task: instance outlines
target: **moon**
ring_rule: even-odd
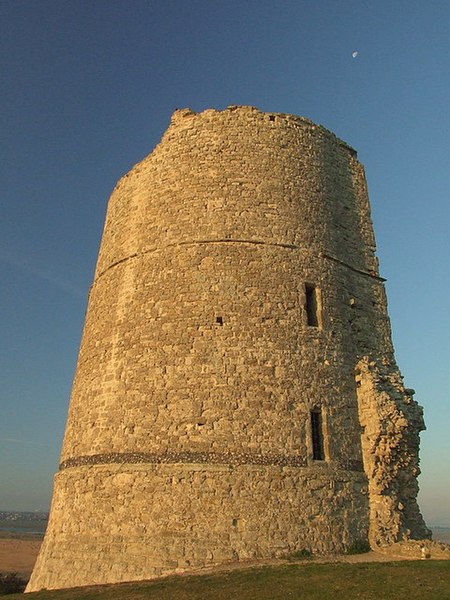
[[[355,58],[357,57],[359,53],[358,51],[354,51],[353,53],[352,51],[352,57]]]

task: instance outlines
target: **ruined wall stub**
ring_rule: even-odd
[[[233,560],[281,556],[307,549],[315,553],[338,553],[369,538],[375,546],[404,538],[429,536],[416,504],[418,431],[424,427],[415,401],[402,386],[393,354],[383,281],[379,276],[365,178],[355,151],[324,128],[292,115],[262,113],[253,107],[231,107],[223,111],[176,111],[158,147],[119,181],[111,196],[82,340],[48,529],[28,590],[151,578]]]

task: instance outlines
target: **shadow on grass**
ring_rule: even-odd
[[[235,600],[378,600],[450,600],[450,561],[403,561],[390,563],[326,564],[289,564],[281,566],[258,568],[214,574],[171,577],[156,581],[37,592],[26,596],[27,600]],[[25,597],[20,595],[12,595],[10,599]]]

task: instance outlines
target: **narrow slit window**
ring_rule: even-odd
[[[307,326],[319,327],[318,312],[317,290],[314,285],[307,283],[305,285],[305,306],[307,318]]]
[[[312,448],[313,460],[319,460],[321,461],[325,460],[323,437],[322,416],[320,410],[316,409],[311,411],[310,415],[311,417],[311,434]]]

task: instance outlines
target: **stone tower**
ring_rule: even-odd
[[[284,114],[268,114],[251,107],[231,107],[222,111],[177,111],[157,148],[118,182],[110,199],[94,281],[92,285],[48,529],[28,590],[146,579],[230,561],[287,555],[304,549],[316,553],[338,553],[368,539],[372,547],[388,545],[402,539],[430,537],[416,503],[419,431],[424,428],[421,409],[403,384],[394,358],[383,280],[379,275],[364,172],[354,150],[327,130],[303,118]]]

